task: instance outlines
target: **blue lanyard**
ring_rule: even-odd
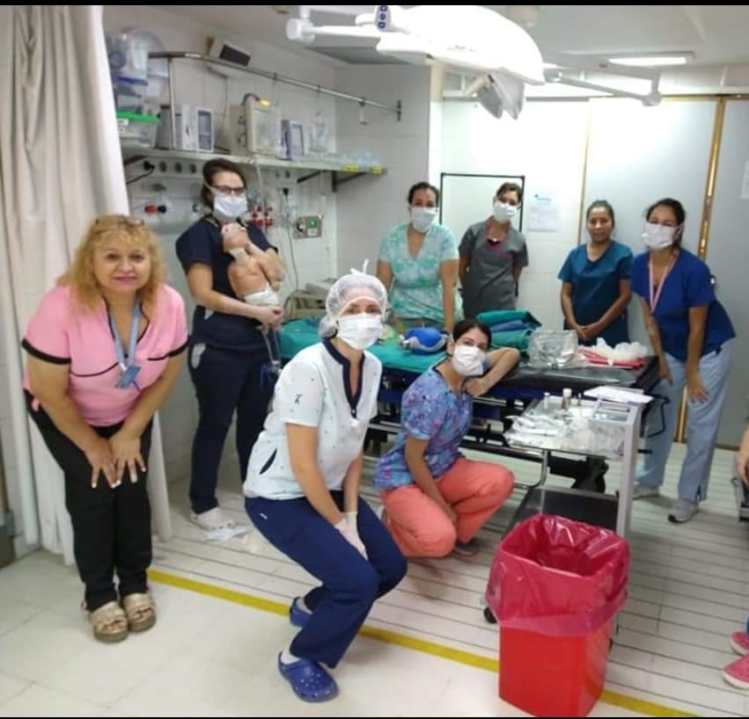
[[[110,328],[114,337],[115,351],[117,361],[124,375],[129,375],[127,384],[134,383],[134,377],[137,372],[131,374],[127,371],[135,366],[135,355],[138,338],[138,331],[141,314],[140,307],[136,304],[133,309],[132,315],[129,348],[127,359],[125,358],[122,341],[117,328],[109,313],[109,320]]]

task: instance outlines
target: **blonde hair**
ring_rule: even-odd
[[[153,310],[159,288],[165,283],[166,271],[157,236],[141,220],[118,214],[110,214],[98,216],[90,226],[83,241],[77,247],[73,261],[68,271],[59,278],[58,284],[70,286],[77,300],[87,309],[95,309],[102,296],[99,284],[94,273],[93,258],[95,249],[109,239],[123,239],[145,250],[150,255],[151,267],[149,279],[145,286],[138,291],[139,300],[147,307]]]

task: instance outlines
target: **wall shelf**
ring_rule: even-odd
[[[126,166],[142,160],[157,162],[161,160],[180,160],[190,163],[202,163],[215,158],[223,158],[242,166],[290,170],[308,173],[297,178],[297,183],[302,183],[325,172],[330,172],[333,192],[340,185],[354,178],[366,175],[382,175],[387,171],[382,165],[364,165],[323,160],[307,160],[293,161],[264,156],[234,155],[192,151],[156,149],[123,144],[122,149],[123,161]]]

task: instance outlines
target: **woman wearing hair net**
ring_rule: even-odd
[[[337,683],[320,664],[334,668],[345,653],[368,614],[375,600],[395,587],[406,573],[406,562],[387,530],[359,495],[364,439],[369,420],[375,415],[382,367],[380,361],[366,350],[380,338],[387,291],[376,277],[359,273],[342,276],[331,288],[326,299],[326,316],[321,324],[322,342],[302,350],[283,368],[275,389],[272,411],[252,452],[244,490],[248,515],[263,537],[323,583],[304,596],[295,598],[290,608],[290,621],[301,629],[287,650],[278,655],[278,668],[300,698],[307,701],[324,701],[337,695]]]

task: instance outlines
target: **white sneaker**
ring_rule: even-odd
[[[199,527],[207,531],[211,531],[219,529],[232,529],[237,526],[234,521],[225,517],[219,507],[216,507],[200,514],[190,511],[190,520]]]
[[[660,495],[660,491],[659,487],[651,487],[637,483],[635,483],[633,491],[633,500],[641,499],[643,498],[659,496]]]
[[[673,523],[684,523],[690,520],[695,515],[699,508],[698,503],[682,498],[678,498],[674,504],[671,511],[668,516],[669,521]]]

